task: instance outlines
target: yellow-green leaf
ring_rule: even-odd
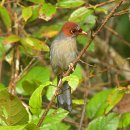
[[[63,78],[63,81],[68,81],[68,83],[71,87],[73,92],[75,89],[76,89],[79,83],[79,78],[75,75],[72,74],[68,76]]]
[[[29,1],[37,4],[42,3],[44,3],[45,0],[27,0]]]
[[[10,94],[11,93],[8,93],[6,89],[2,90],[0,92],[0,121],[1,119],[4,123],[5,121],[5,124],[10,125],[20,125],[25,124],[28,122],[28,118],[29,120],[28,114],[26,110],[19,99],[17,99],[19,98],[15,96]]]
[[[39,18],[42,19],[46,20],[47,21],[51,19],[56,12],[56,7],[53,5],[49,3],[45,3],[40,7],[39,12]]]
[[[21,43],[26,47],[28,47],[35,50],[42,51],[49,51],[49,47],[47,46],[45,42],[42,41],[35,38],[30,37],[26,37],[21,39]]]
[[[11,19],[9,13],[5,7],[1,6],[0,7],[0,16],[4,23],[8,31],[11,27]]]
[[[42,107],[42,92],[45,87],[52,84],[52,83],[48,81],[49,82],[44,83],[44,84],[39,86],[32,94],[30,98],[29,103],[30,109],[33,114],[39,115],[41,113]]]
[[[84,4],[86,2],[83,0],[59,0],[57,4],[56,3],[57,7],[66,8],[71,8],[78,7]]]
[[[12,35],[14,34],[11,35],[6,37],[4,41],[5,44],[11,43],[9,44],[14,43],[15,43],[19,41],[20,39],[20,37],[16,35]]]
[[[86,8],[86,7],[83,7],[79,8],[73,12],[70,16],[69,21],[73,21],[78,22],[82,21],[87,18],[87,16],[91,15],[93,12],[93,10],[89,9]]]
[[[27,8],[23,8],[22,12],[22,16],[25,21],[27,21],[32,15],[32,7],[25,7]]]

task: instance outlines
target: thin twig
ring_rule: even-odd
[[[79,130],[83,129],[82,128],[83,122],[84,120],[86,107],[88,94],[89,89],[91,86],[89,78],[88,79],[89,73],[89,66],[87,66],[87,71],[88,69],[87,74],[85,77],[87,78],[87,79],[85,83],[86,89],[85,87],[84,98],[84,103],[82,112],[80,121]]]
[[[124,9],[126,10],[123,10],[119,12],[114,13],[113,16],[113,17],[116,16],[120,16],[126,14],[130,14],[129,9]]]
[[[126,45],[129,47],[130,47],[130,43],[123,38],[120,34],[111,28],[105,25],[105,28],[114,35],[120,39],[120,41],[121,41]]]
[[[64,117],[63,122],[71,124],[73,126],[77,127],[78,128],[79,127],[79,123],[76,122],[69,118],[65,118]],[[85,128],[85,125],[84,126]]]
[[[29,67],[30,69],[32,65],[36,58],[33,58],[29,63],[23,70],[17,77],[15,80],[15,82],[18,82],[21,78],[21,77],[25,75],[29,69]]]
[[[88,41],[88,45],[87,43],[86,45],[81,51],[76,59],[74,60],[73,65],[77,65],[76,64],[80,59],[86,51],[90,45],[92,41],[93,41],[96,36],[102,29],[107,22],[112,16],[117,9],[122,3],[122,2],[126,0],[121,0],[120,2],[116,4],[116,5],[109,14],[107,17],[106,15],[106,17],[101,25],[97,30],[92,36],[92,38]],[[37,127],[40,127],[42,124],[48,112],[51,107],[52,104],[56,97],[55,98],[56,93],[60,90],[58,89],[62,87],[62,82],[60,85],[59,83],[59,87],[58,85],[54,95],[52,96],[51,100],[48,105],[41,117],[37,125]],[[65,74],[62,76],[64,77],[69,75],[72,70],[71,69],[70,67]]]
[[[96,5],[96,8],[102,6],[107,5],[105,4],[109,4],[116,1],[114,0],[111,0],[107,1],[100,3]]]

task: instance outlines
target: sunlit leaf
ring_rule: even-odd
[[[8,126],[0,126],[0,130],[41,130],[34,124],[24,124],[26,125],[22,125]]]
[[[24,124],[28,122],[28,114],[26,110],[19,99],[17,98],[19,97],[14,96],[9,93],[8,93],[6,89],[2,90],[0,92],[0,116],[1,114],[0,118],[8,125],[19,125]]]
[[[11,28],[11,19],[9,13],[5,7],[0,6],[0,16],[2,19],[5,25],[8,30]]]
[[[48,37],[46,38],[51,38],[57,35],[59,32],[61,28],[62,24],[56,23],[56,24],[45,26],[43,26],[34,32],[33,36],[39,38]]]
[[[44,3],[41,7],[40,5],[39,14],[39,18],[41,19],[45,19],[43,20],[49,21],[53,16],[56,12],[56,7],[53,5],[49,3]]]
[[[5,44],[11,43],[9,44],[14,43],[15,43],[19,41],[20,39],[20,37],[16,35],[12,34],[12,35],[7,36],[4,41]]]
[[[63,78],[63,81],[68,81],[68,83],[71,87],[73,92],[75,89],[76,89],[79,83],[79,78],[75,75],[72,74],[68,76]]]
[[[32,8],[32,15],[28,20],[28,22],[31,22],[37,19],[38,17],[39,5],[33,5]]]
[[[89,101],[86,107],[86,111],[87,117],[91,119],[92,118],[97,117],[104,114],[107,106],[108,106],[108,104],[107,100],[109,95],[112,91],[113,90],[105,90],[103,91],[102,91],[98,93],[91,99]]]
[[[30,98],[29,103],[30,109],[33,114],[39,115],[41,113],[42,107],[42,94],[43,88],[49,85],[51,85],[51,81],[50,83],[49,81],[39,86],[32,94]]]
[[[53,123],[54,125],[60,123],[60,121],[66,117],[69,112],[63,109],[60,108],[56,110],[51,109],[45,119],[44,122],[43,128],[45,129],[46,128],[53,128]]]
[[[103,13],[108,14],[108,11],[104,8],[95,8],[95,12],[98,13]]]
[[[50,76],[50,72],[48,68],[46,67],[34,66],[36,67],[34,67],[31,69],[30,70],[27,74],[23,76],[19,82],[17,84],[17,92],[20,93],[24,94],[28,94],[28,90],[29,91],[33,92],[39,85],[48,81],[49,81]],[[36,83],[37,83],[40,82],[36,88],[36,84],[35,83],[35,87],[34,85],[32,89],[30,84],[30,86],[27,86],[26,84],[23,83],[26,82],[32,83],[33,86],[35,82]],[[24,87],[24,90],[23,89],[22,87]],[[25,87],[23,86],[25,85]],[[26,90],[25,88],[26,87]]]
[[[90,122],[87,129],[85,130],[117,130],[118,125],[119,121],[119,116],[117,114],[113,113],[112,113],[107,116],[105,116],[99,117]]]
[[[108,97],[108,106],[105,111],[105,113],[107,113],[120,101],[124,95],[124,91],[121,91],[117,89],[114,89],[110,95]]]
[[[56,87],[57,86],[53,86],[52,85],[48,86],[48,87],[46,96],[48,100],[51,100],[51,98],[54,94]]]
[[[77,63],[75,70],[74,69],[73,75],[77,76],[79,79],[80,80],[82,80],[83,75],[82,74],[82,67],[78,64]]]
[[[39,130],[41,129],[37,127],[36,124],[30,123],[26,125],[25,130]]]
[[[94,10],[88,9],[86,7],[82,7],[77,9],[70,15],[69,21],[73,21],[78,22],[85,20],[89,15],[92,15],[93,11]]]
[[[1,82],[0,84],[0,91],[4,89],[5,89],[5,87]]]
[[[18,125],[14,126],[0,126],[0,130],[23,130],[24,129],[26,125]]]
[[[44,1],[46,0],[27,0],[29,1],[37,4],[42,3],[46,2]]]
[[[70,126],[71,127],[69,124],[63,123],[59,122],[61,123],[54,124],[50,126],[50,129],[53,130],[70,130]]]
[[[0,60],[2,60],[5,53],[4,40],[6,39],[4,37],[0,37]]]
[[[121,115],[119,123],[119,128],[124,128],[130,125],[130,113],[125,113]]]
[[[22,9],[22,16],[25,21],[27,21],[32,15],[32,7],[26,7]]]
[[[30,37],[26,37],[21,39],[21,43],[26,47],[28,47],[35,50],[42,51],[49,51],[49,47],[47,46],[45,42],[42,41],[35,38]]]
[[[56,3],[57,7],[65,8],[69,8],[78,7],[84,4],[86,2],[83,0],[59,0],[57,4]]]
[[[71,103],[78,105],[83,105],[84,104],[84,100],[82,99],[75,99],[71,101],[73,102]]]

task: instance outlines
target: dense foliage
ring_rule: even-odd
[[[56,107],[56,100],[45,117],[41,126],[37,128],[37,124],[51,99],[56,88],[57,80],[51,68],[49,57],[49,47],[51,43],[60,30],[63,24],[67,21],[73,21],[78,23],[84,31],[88,32],[88,37],[84,36],[78,36],[77,41],[78,50],[81,51],[82,49],[92,37],[92,35],[102,24],[104,20],[115,6],[121,1],[119,0],[2,0],[0,3],[0,83],[0,130],[69,130],[73,130],[77,129],[82,130],[105,130],[130,129],[130,73],[129,57],[130,53],[130,6],[130,0],[124,0],[117,10],[112,15],[110,19],[90,45],[86,52],[78,63],[74,72],[70,75],[64,78],[63,81],[67,80],[72,89],[73,108],[72,113]]]

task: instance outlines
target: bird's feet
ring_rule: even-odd
[[[69,70],[70,68],[73,72],[74,70],[74,64],[72,63],[69,64]]]

